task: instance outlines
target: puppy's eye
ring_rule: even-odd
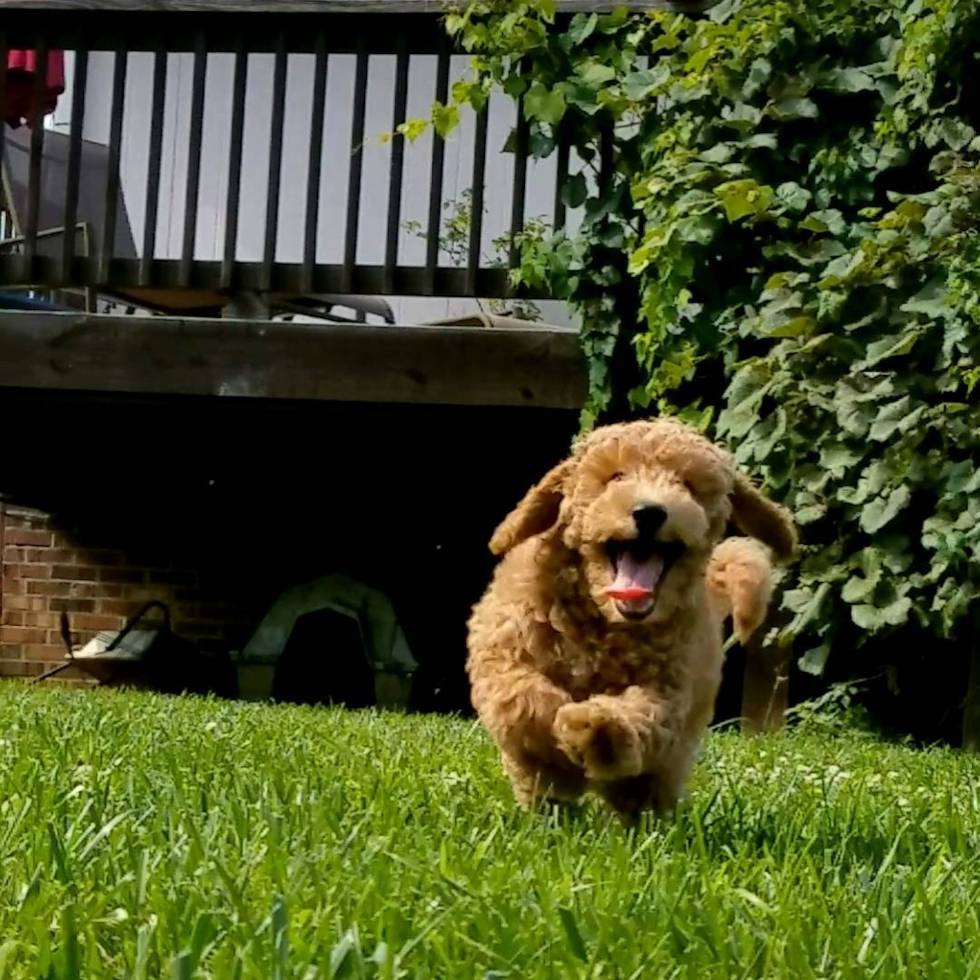
[[[616,482],[620,481],[625,478],[625,473],[620,470],[614,472],[609,479],[609,482]]]
[[[688,493],[689,493],[693,496],[697,496],[697,489],[691,481],[684,481],[684,486]]]

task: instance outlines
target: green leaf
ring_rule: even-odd
[[[897,337],[887,337],[873,342],[868,345],[865,358],[860,365],[863,369],[875,366],[888,359],[909,354],[923,334],[919,331],[912,330]]]
[[[814,215],[810,215],[799,223],[799,227],[803,230],[821,234],[825,233],[829,230],[827,225],[821,220]]]
[[[774,326],[766,331],[766,335],[772,338],[795,338],[809,334],[817,323],[812,316],[801,313],[797,315],[783,314]]]
[[[879,496],[864,506],[861,513],[860,526],[866,533],[873,534],[880,530],[896,518],[901,511],[905,509],[911,499],[911,492],[908,486],[903,485],[893,490],[886,496]]]
[[[645,100],[649,95],[662,86],[670,78],[670,69],[668,63],[660,63],[654,68],[632,72],[625,77],[623,85],[624,96],[631,101],[638,102]]]
[[[596,91],[584,85],[568,84],[566,95],[566,101],[588,116],[593,116],[600,112],[603,107],[598,100]],[[588,145],[579,149],[579,155],[588,162],[594,152]]]
[[[733,106],[724,108],[716,124],[735,129],[744,134],[751,132],[761,123],[762,113],[757,107],[745,102],[737,102]]]
[[[414,143],[429,128],[429,122],[424,119],[412,119],[406,121],[398,126],[397,132],[408,140],[409,142]]]
[[[872,632],[876,632],[887,627],[898,627],[906,623],[913,604],[908,597],[902,596],[890,604],[881,608],[866,604],[852,606],[851,613],[853,622],[860,628]]]
[[[751,99],[765,88],[772,75],[772,64],[765,58],[760,57],[753,60],[750,66],[748,75],[742,87],[742,96],[746,99]]]
[[[952,117],[945,117],[940,121],[939,134],[943,141],[953,150],[960,151],[970,143],[976,135],[975,130],[968,124],[959,119]]]
[[[801,670],[817,677],[822,676],[831,651],[831,647],[827,642],[818,646],[808,650],[799,658],[798,665]]]
[[[591,88],[597,88],[602,86],[613,80],[616,75],[615,69],[608,65],[595,62],[591,62],[579,76],[586,85]]]
[[[793,515],[797,523],[801,526],[805,526],[817,522],[826,516],[828,509],[826,505],[821,503],[813,503],[794,508]]]
[[[864,371],[843,377],[837,384],[835,390],[835,397],[841,404],[880,402],[897,394],[894,379],[891,374],[875,373]]]
[[[807,227],[807,222],[813,221],[817,226],[809,229],[828,233],[839,237],[844,236],[848,229],[849,225],[841,211],[835,208],[825,208],[811,213],[806,222],[801,223],[801,227]]]
[[[863,504],[875,497],[881,495],[886,488],[894,486],[900,481],[904,479],[905,474],[901,467],[896,465],[894,461],[886,457],[879,457],[869,464],[861,474],[856,488],[842,487],[838,490],[838,497],[843,502],[856,505]]]
[[[808,588],[787,591],[784,595],[783,606],[796,614],[794,621],[790,626],[790,631],[797,634],[810,622],[819,618],[821,614],[825,603],[832,592],[829,583],[821,583],[815,591]]]
[[[676,236],[680,241],[696,243],[703,246],[711,243],[715,238],[722,224],[718,215],[711,213],[684,218],[676,224]]]
[[[564,204],[571,209],[575,209],[579,207],[584,203],[588,196],[588,184],[585,175],[580,172],[569,177],[562,189],[562,199]]]
[[[587,14],[576,14],[573,18],[568,30],[567,35],[571,43],[576,46],[581,45],[585,41],[595,32],[598,21],[598,16],[595,12]]]
[[[863,604],[853,606],[851,610],[851,616],[853,621],[859,628],[873,632],[879,631],[885,624],[884,617],[878,609],[870,605]]]
[[[529,119],[537,119],[549,125],[554,126],[560,122],[566,111],[566,104],[565,97],[561,89],[556,88],[548,90],[539,82],[534,82],[525,96],[524,105],[525,116]]]
[[[542,159],[547,157],[555,150],[557,143],[553,135],[538,127],[534,127],[529,135],[528,146],[529,152],[534,159]]]
[[[799,119],[814,119],[818,117],[819,113],[817,106],[813,101],[807,98],[790,97],[777,100],[772,106],[772,114],[781,121],[787,121]]]
[[[723,164],[729,161],[735,155],[736,149],[735,145],[730,143],[717,143],[700,154],[698,159],[704,162],[718,164]]]
[[[933,278],[921,290],[900,307],[902,311],[907,312],[920,313],[931,319],[943,318],[949,311],[949,296],[944,282],[938,278]]]
[[[547,23],[553,23],[555,19],[556,9],[556,0],[533,0],[534,3],[541,15]]]
[[[598,17],[597,29],[601,32],[611,34],[615,33],[626,24],[629,17],[629,11],[624,7],[617,7],[609,14]]]
[[[870,430],[870,438],[875,441],[882,442],[890,440],[896,433],[908,431],[916,425],[925,413],[927,406],[921,405],[910,411],[911,401],[910,397],[906,396],[884,407],[879,412]]]
[[[523,74],[512,73],[506,76],[501,86],[505,94],[514,99],[519,98],[524,95],[528,88],[529,84],[529,79]]]
[[[452,105],[445,106],[434,102],[431,113],[433,126],[440,137],[445,139],[455,130],[459,123],[460,117],[458,106]]]
[[[739,6],[738,0],[719,0],[719,2],[711,5],[708,9],[707,15],[710,20],[716,23],[721,24],[725,23],[735,13]]]
[[[742,139],[741,144],[747,148],[776,150],[778,147],[778,141],[775,133],[754,133],[751,135]]]
[[[964,460],[957,463],[950,463],[944,472],[945,488],[944,499],[952,499],[960,495],[971,495],[980,491],[980,469],[973,460]]]
[[[453,102],[460,104],[468,104],[476,111],[481,111],[488,101],[487,89],[480,82],[469,79],[461,79],[453,83],[451,91]]]
[[[869,578],[854,576],[845,584],[841,592],[841,599],[849,604],[864,603],[870,600],[880,580],[880,572],[875,576]]]
[[[842,476],[860,462],[864,456],[866,449],[841,443],[831,443],[821,448],[819,459],[821,467],[832,472],[838,476]]]
[[[790,211],[797,213],[802,212],[809,204],[812,197],[810,192],[793,181],[780,184],[776,189],[776,200]]]
[[[770,186],[757,184],[754,180],[744,179],[724,183],[715,188],[715,193],[720,199],[730,222],[734,222],[746,217],[755,216],[767,211],[773,200],[774,192]]]
[[[875,83],[871,76],[862,68],[852,67],[830,69],[825,72],[820,83],[825,87],[839,93],[854,93],[875,90]]]

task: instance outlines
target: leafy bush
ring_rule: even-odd
[[[980,102],[976,98],[980,5],[968,0],[724,0],[699,19],[667,12],[587,14],[556,21],[553,0],[481,0],[448,17],[447,27],[473,55],[473,76],[454,90],[455,104],[481,105],[492,85],[522,97],[533,151],[542,157],[567,140],[586,163],[563,189],[568,205],[585,205],[586,220],[574,239],[553,238],[526,255],[518,276],[527,287],[549,289],[570,301],[583,316],[591,389],[583,424],[622,411],[677,411],[734,445],[739,460],[795,512],[808,547],[784,585],[782,639],[796,638],[803,668],[819,674],[828,657],[910,625],[942,638],[963,638],[980,596],[980,231]],[[440,106],[435,121],[444,125],[459,113]]]

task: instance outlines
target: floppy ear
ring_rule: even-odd
[[[502,555],[527,539],[548,529],[556,523],[563,497],[563,483],[573,469],[573,462],[569,459],[559,464],[550,471],[528,492],[517,506],[496,529],[490,541],[490,551],[496,555]]]
[[[731,496],[733,521],[742,532],[769,546],[778,559],[787,560],[793,557],[797,544],[797,533],[790,514],[783,508],[766,497],[741,473],[736,473],[734,485]]]

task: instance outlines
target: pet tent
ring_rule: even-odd
[[[376,704],[386,707],[405,707],[417,665],[390,602],[386,595],[342,574],[332,574],[289,588],[275,602],[238,658],[240,691],[245,696],[306,703],[337,703],[356,708]]]

